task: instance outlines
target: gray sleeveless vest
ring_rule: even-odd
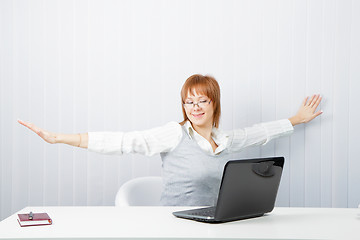
[[[198,144],[189,137],[184,127],[183,128],[184,131],[182,139],[176,148],[170,152],[161,153],[162,163],[163,190],[161,198],[162,205],[167,206],[212,206],[216,205],[223,169],[227,161],[231,160],[232,153],[231,155],[226,148],[219,154],[214,156],[202,150]]]

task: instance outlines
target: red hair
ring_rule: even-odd
[[[200,74],[196,74],[189,77],[185,82],[182,88],[181,93],[182,108],[184,120],[179,124],[183,125],[187,120],[189,120],[187,116],[183,105],[185,101],[188,96],[188,94],[192,94],[196,93],[204,95],[211,99],[213,103],[214,108],[213,121],[213,126],[217,128],[219,127],[220,115],[221,115],[220,96],[220,88],[218,83],[215,78],[207,75],[204,76]]]

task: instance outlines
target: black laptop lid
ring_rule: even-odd
[[[225,166],[215,214],[215,219],[228,220],[236,218],[239,216],[252,216],[258,214],[260,215],[269,212],[273,210],[284,164],[284,157],[271,157],[269,158],[264,158],[245,160],[233,160],[228,162]]]

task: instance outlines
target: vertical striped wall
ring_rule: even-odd
[[[298,106],[306,95],[321,93],[324,97],[321,107],[325,114],[307,125],[296,126],[293,136],[276,140],[262,147],[252,148],[240,153],[239,157],[282,155],[286,157],[286,165],[277,201],[277,206],[356,207],[360,202],[360,115],[359,111],[360,93],[360,0],[250,0],[236,1],[158,0],[96,1],[78,0],[38,1],[0,0],[0,220],[26,206],[33,205],[112,205],[117,190],[122,183],[134,177],[161,174],[161,164],[159,156],[149,158],[138,155],[106,156],[67,146],[46,144],[40,138],[17,123],[18,117],[55,132],[73,133],[92,131],[121,131],[142,130],[161,125],[173,120],[181,121],[179,90],[186,78],[195,73],[210,74],[217,78],[222,88],[222,128],[228,129],[245,127],[259,122],[287,118],[296,113]]]

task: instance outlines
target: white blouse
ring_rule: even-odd
[[[137,153],[149,156],[163,152],[173,151],[180,142],[184,133],[180,124],[176,122],[170,122],[163,126],[143,131],[121,132],[88,132],[89,137],[88,148],[90,151],[107,154]],[[271,140],[278,137],[288,135],[292,133],[294,129],[292,125],[288,119],[281,120],[257,124],[251,127],[241,129],[237,129],[229,131],[223,131],[213,127],[212,134],[212,138],[218,146],[214,152],[209,142],[195,131],[189,121],[185,122],[186,133],[190,138],[197,142],[202,149],[210,154],[215,155],[228,148],[232,152],[237,152],[242,150],[247,147],[257,145],[265,144]]]

